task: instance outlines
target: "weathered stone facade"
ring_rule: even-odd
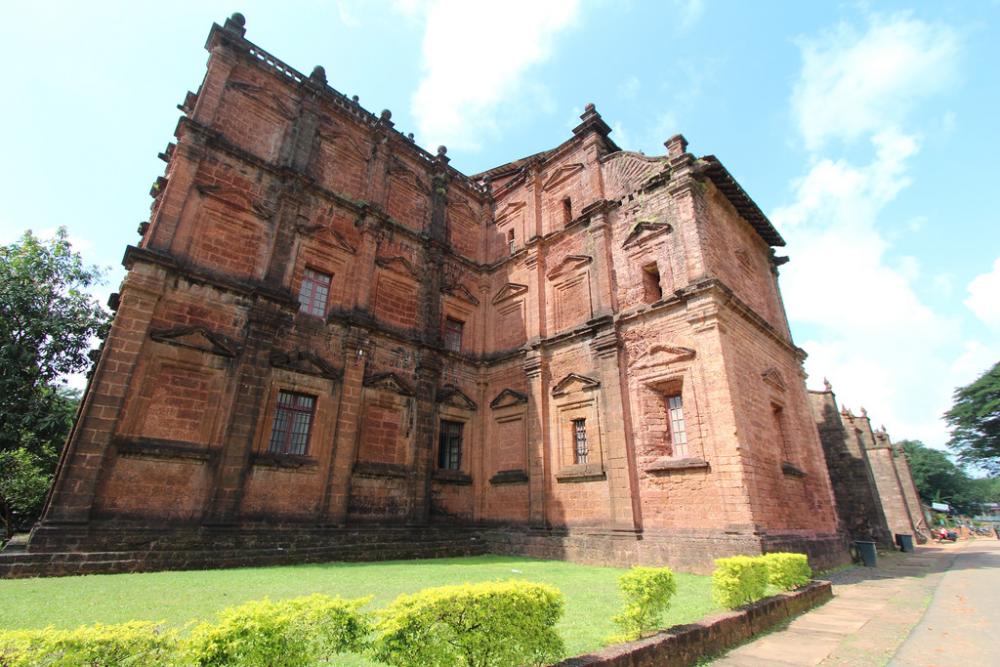
[[[893,444],[884,428],[874,431],[865,408],[858,416],[846,408],[838,409],[835,394],[828,382],[823,391],[810,391],[812,406],[827,462],[843,530],[854,540],[868,540],[891,546],[894,534],[909,534],[922,543],[929,537],[929,531],[907,460],[900,447]]]
[[[210,32],[208,69],[198,92],[187,95],[163,176],[154,187],[152,216],[124,257],[128,275],[44,515],[28,550],[37,554],[65,549],[156,552],[171,545],[259,549],[268,531],[294,536],[285,547],[346,557],[389,557],[392,547],[374,554],[362,531],[409,531],[414,545],[427,540],[428,526],[456,526],[485,550],[603,562],[663,562],[704,571],[714,556],[779,549],[807,550],[820,565],[845,559],[832,492],[803,379],[803,353],[791,340],[777,284],[779,234],[717,159],[691,155],[680,135],[667,142],[667,156],[649,157],[619,149],[592,104],[571,137],[558,147],[471,177],[453,170],[443,148],[432,155],[395,130],[388,111],[376,117],[328,86],[322,67],[305,77],[246,40],[241,16]]]

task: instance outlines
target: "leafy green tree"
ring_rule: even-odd
[[[925,446],[920,440],[904,440],[899,442],[905,452],[918,493],[925,503],[940,502],[947,503],[963,514],[976,514],[981,504],[993,501],[1000,491],[1000,480],[992,478],[976,479],[969,476],[963,468],[953,462],[946,452]]]
[[[953,407],[945,414],[945,418],[953,430],[948,446],[957,453],[960,462],[974,464],[994,472],[1000,472],[1000,361],[973,383],[955,390]]]
[[[28,491],[38,489],[40,479],[49,480],[57,462],[59,451],[71,427],[79,397],[64,386],[64,376],[85,370],[90,363],[87,353],[95,339],[106,335],[109,317],[87,290],[100,282],[101,272],[97,267],[86,266],[78,253],[72,250],[65,228],[60,228],[53,239],[44,240],[27,231],[16,243],[0,247],[0,453],[5,454],[0,465],[0,508],[0,515],[9,517],[13,512],[38,512],[38,495]]]

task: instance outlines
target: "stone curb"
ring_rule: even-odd
[[[801,589],[767,598],[737,610],[708,617],[697,623],[674,626],[652,637],[610,647],[598,652],[575,657],[557,663],[555,667],[680,667],[694,664],[703,657],[721,653],[805,611],[825,603],[833,598],[831,582],[825,581],[814,581]]]

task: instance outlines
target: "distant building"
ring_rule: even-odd
[[[431,155],[395,129],[388,111],[376,117],[328,85],[322,67],[303,75],[245,39],[243,17],[236,15],[208,35],[208,69],[197,93],[188,93],[171,147],[139,245],[128,247],[117,314],[95,369],[31,551],[100,550],[131,554],[120,569],[330,558],[378,558],[490,551],[620,564],[652,561],[705,571],[715,556],[773,550],[806,551],[820,567],[846,559],[827,470],[803,381],[803,353],[791,340],[777,284],[779,233],[715,156],[694,157],[681,135],[667,141],[667,155],[653,158],[619,149],[594,105],[588,105],[571,137],[556,147],[468,177],[451,167],[444,147]]]

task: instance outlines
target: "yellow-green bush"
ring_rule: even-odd
[[[293,667],[315,664],[337,653],[360,651],[371,628],[370,616],[360,611],[360,607],[368,603],[371,598],[347,600],[317,594],[283,601],[261,600],[226,609],[219,613],[217,623],[201,623],[193,629],[184,647],[186,662],[203,667]]]
[[[809,565],[807,555],[798,553],[770,553],[760,557],[767,567],[769,583],[782,590],[791,590],[804,585],[812,579],[812,571]]]
[[[712,595],[714,600],[723,607],[732,609],[760,599],[764,596],[768,580],[768,568],[762,559],[746,556],[734,556],[734,557],[714,559],[716,568],[712,576]]]
[[[673,572],[668,567],[635,567],[619,577],[619,587],[625,600],[625,604],[621,612],[611,619],[621,629],[622,633],[611,637],[611,641],[627,641],[639,638],[643,634],[660,628],[663,613],[667,610],[671,598],[676,592],[676,584]]]
[[[400,667],[500,667],[541,664],[557,660],[563,653],[563,644],[554,627],[564,611],[562,594],[554,587],[523,581],[506,581],[430,588],[411,595],[401,595],[380,613],[371,647],[371,656],[379,662]]]
[[[178,639],[176,631],[164,631],[156,622],[134,621],[122,624],[82,626],[74,630],[59,630],[52,628],[37,630],[0,631],[0,667],[168,667],[176,664]]]

